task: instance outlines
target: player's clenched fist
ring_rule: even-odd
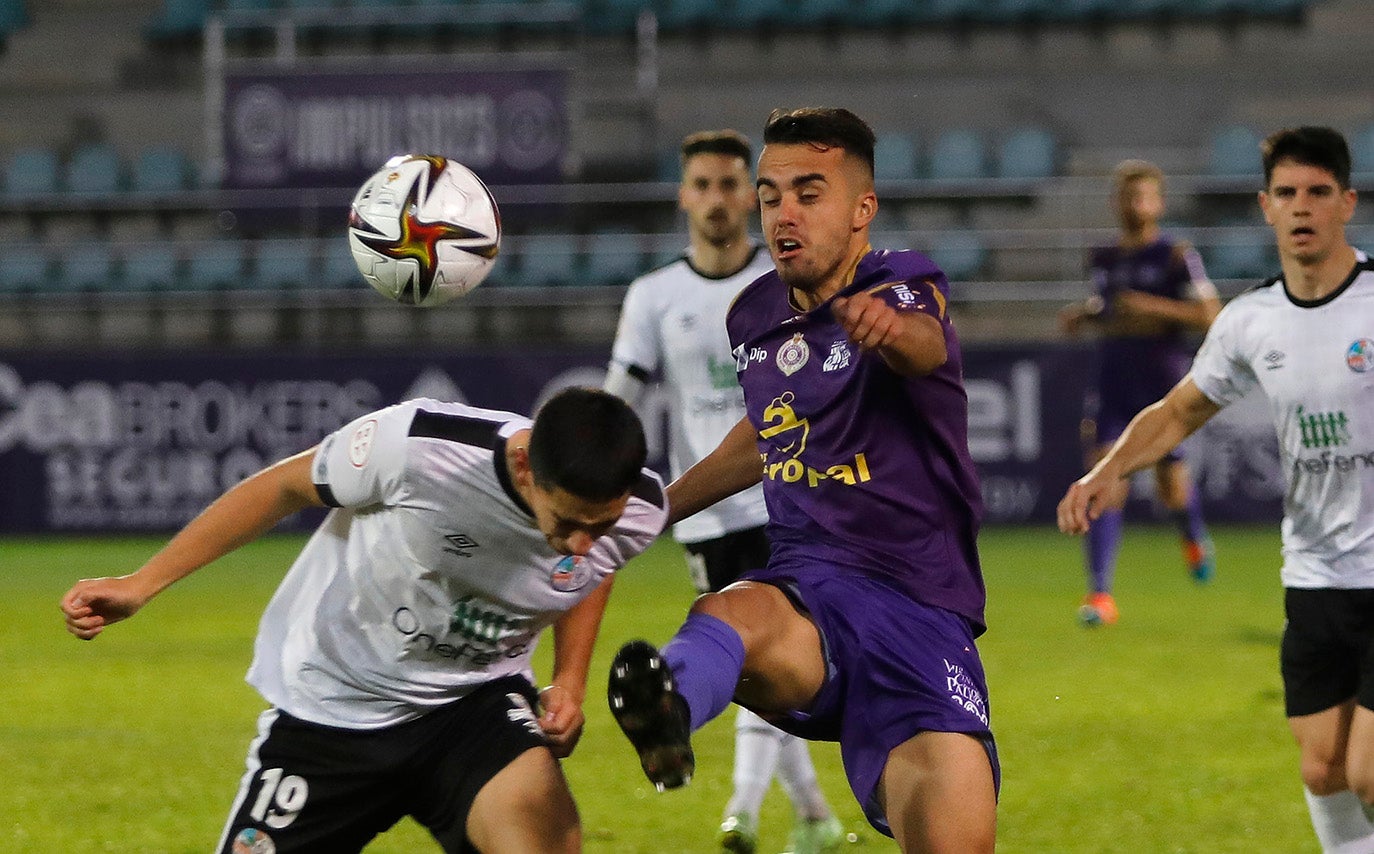
[[[832,303],[832,311],[836,319],[852,341],[863,349],[873,349],[894,343],[900,331],[900,314],[884,301],[865,292],[859,292],[847,297],[838,297]]]
[[[131,616],[146,603],[147,597],[129,575],[124,577],[88,579],[77,582],[62,598],[60,606],[64,614],[67,630],[80,639],[87,640],[94,638],[107,626]]]

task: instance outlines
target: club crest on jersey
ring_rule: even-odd
[[[1345,356],[1347,366],[1353,371],[1361,374],[1374,368],[1374,342],[1367,338],[1359,338],[1348,347]]]
[[[276,850],[275,844],[268,834],[258,828],[245,828],[238,833],[233,841],[231,849],[232,854],[275,854]]]
[[[551,583],[554,589],[561,592],[570,592],[580,589],[586,585],[591,578],[592,570],[590,563],[581,555],[568,555],[560,559],[554,567],[551,576]]]
[[[790,376],[798,371],[808,362],[810,355],[809,347],[805,341],[802,333],[794,333],[791,339],[779,348],[775,360],[778,368],[786,376]]]
[[[374,419],[369,419],[357,427],[350,438],[348,449],[349,462],[356,468],[362,468],[369,459],[378,422]]]

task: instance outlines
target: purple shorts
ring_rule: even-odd
[[[885,582],[855,570],[824,563],[795,562],[745,574],[745,579],[777,586],[808,614],[819,630],[827,668],[826,679],[809,711],[767,718],[782,730],[812,740],[838,741],[850,786],[870,823],[881,832],[891,835],[885,816],[877,804],[876,791],[890,751],[924,731],[969,733],[978,737],[987,752],[996,786],[1000,787],[1000,767],[988,720],[986,680],[968,621],[951,611],[918,603]]]

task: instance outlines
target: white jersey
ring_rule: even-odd
[[[1286,483],[1282,529],[1284,586],[1298,588],[1374,588],[1374,265],[1361,252],[1351,277],[1329,297],[1313,302],[1299,301],[1290,295],[1281,277],[1233,299],[1217,317],[1195,359],[1191,377],[1204,395],[1221,406],[1234,402],[1257,384],[1265,391],[1276,428]]]
[[[641,381],[658,371],[669,400],[669,466],[674,479],[712,450],[745,415],[744,398],[737,379],[734,359],[725,326],[726,312],[741,289],[774,267],[767,253],[757,246],[747,264],[733,275],[714,279],[697,271],[685,257],[635,279],[627,290],[611,359]],[[696,543],[767,523],[767,514],[760,486],[754,486],[675,524],[674,536],[679,542]]]
[[[523,416],[420,398],[361,417],[325,439],[314,456],[312,476],[322,498],[334,507],[297,558],[264,612],[247,680],[271,703],[294,716],[320,724],[357,729],[377,728],[409,720],[499,677],[519,673],[533,680],[531,657],[540,633],[652,542],[666,524],[661,480],[647,468],[619,522],[585,557],[562,556],[549,545],[511,483],[505,463],[505,440],[531,423]]]

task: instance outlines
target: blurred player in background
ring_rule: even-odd
[[[1113,200],[1121,231],[1115,243],[1092,250],[1089,270],[1094,292],[1088,299],[1065,307],[1060,314],[1061,328],[1071,336],[1090,324],[1101,334],[1096,387],[1090,395],[1082,431],[1089,469],[1097,462],[1135,414],[1165,394],[1186,374],[1193,354],[1185,333],[1206,330],[1221,307],[1217,295],[1194,248],[1161,233],[1160,220],[1164,212],[1164,175],[1155,165],[1141,160],[1128,160],[1115,167]],[[1171,451],[1154,466],[1158,497],[1179,529],[1186,564],[1195,581],[1208,582],[1215,571],[1214,549],[1202,516],[1201,503],[1180,450]],[[1115,624],[1119,613],[1111,592],[1123,529],[1123,512],[1111,509],[1094,525],[1085,542],[1088,593],[1078,613],[1084,625]]]
[[[427,828],[447,852],[580,852],[579,816],[557,759],[569,755],[581,735],[588,663],[615,572],[660,534],[666,514],[660,480],[644,466],[645,440],[638,418],[623,401],[597,390],[569,389],[549,399],[534,419],[423,398],[358,418],[314,448],[273,465],[226,492],[133,575],[79,581],[61,600],[69,631],[85,640],[133,614],[167,586],[264,533],[290,514],[312,505],[334,507],[295,561],[264,613],[247,679],[268,700],[219,852],[355,852],[407,814]],[[539,635],[554,626],[554,670],[550,685],[535,692],[531,659]]]
[[[749,217],[758,205],[750,171],[752,152],[748,140],[735,131],[704,131],[687,136],[681,147],[680,208],[686,213],[690,242],[686,256],[632,281],[624,304],[605,387],[633,404],[639,401],[649,377],[657,371],[669,396],[669,459],[672,476],[678,476],[716,447],[745,412],[725,324],[726,311],[742,288],[773,268],[770,256],[748,233]],[[796,816],[788,851],[804,854],[835,850],[844,832],[821,792],[806,742],[774,727],[742,707],[736,716],[734,787],[719,834],[723,851],[751,854],[756,850],[758,814],[775,771],[793,805]],[[768,561],[767,516],[761,489],[757,485],[676,523],[673,537],[684,546],[695,586],[702,593],[720,591],[747,570],[762,568]]]
[[[1328,128],[1305,127],[1272,134],[1262,145],[1265,187],[1259,198],[1266,220],[1275,231],[1282,274],[1232,300],[1212,325],[1189,374],[1162,399],[1140,413],[1094,469],[1073,485],[1058,507],[1059,528],[1078,535],[1101,523],[1130,474],[1153,464],[1223,408],[1258,386],[1265,392],[1275,424],[1286,483],[1282,533],[1286,623],[1280,652],[1286,711],[1301,754],[1301,774],[1315,831],[1325,852],[1374,852],[1374,826],[1369,817],[1374,801],[1374,399],[1374,263],[1348,244],[1344,228],[1356,209],[1348,147],[1339,133]]]
[[[713,451],[671,484],[670,519],[684,518],[763,480],[772,552],[767,566],[719,592],[702,595],[662,654],[642,640],[624,645],[613,663],[607,691],[612,712],[631,741],[650,780],[663,789],[682,785],[695,769],[689,733],[721,713],[733,699],[795,735],[839,742],[849,783],[868,820],[907,851],[984,852],[994,848],[998,764],[989,724],[985,679],[973,638],[984,629],[984,589],[975,542],[982,509],[977,475],[967,447],[967,404],[959,346],[946,311],[946,277],[921,253],[873,251],[867,233],[875,212],[872,129],[847,109],[776,110],[767,122],[756,181],[765,239],[776,269],[743,289],[728,313],[727,324],[747,413]]]

